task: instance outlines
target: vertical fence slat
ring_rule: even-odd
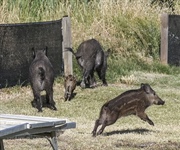
[[[63,37],[62,48],[63,52],[64,68],[64,75],[74,74],[73,73],[72,57],[72,53],[68,51],[65,51],[65,48],[68,47],[72,48],[71,32],[71,22],[69,17],[63,17],[62,20],[62,31]]]
[[[161,17],[161,46],[160,55],[160,59],[162,64],[167,64],[168,62],[168,14],[162,14]]]

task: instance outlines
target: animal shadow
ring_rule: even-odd
[[[116,134],[125,134],[130,133],[143,134],[150,132],[152,132],[152,131],[147,129],[141,128],[136,128],[138,129],[134,129],[130,130],[132,129],[122,130],[118,130],[110,132],[106,132],[106,135],[104,136],[110,136]]]

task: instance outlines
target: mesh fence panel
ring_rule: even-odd
[[[180,66],[180,16],[178,15],[169,15],[169,20],[168,27],[169,25],[168,34],[168,63],[172,65]]]
[[[0,25],[0,88],[19,84],[24,85],[28,83],[28,74],[29,66],[33,59],[32,54],[32,46],[36,49],[44,49],[47,45],[48,49],[47,54],[54,68],[56,76],[61,74],[63,71],[62,64],[62,40],[61,19],[56,21],[42,22],[33,23],[13,24],[6,24]]]

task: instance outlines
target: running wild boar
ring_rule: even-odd
[[[51,109],[56,110],[55,103],[53,99],[53,90],[54,76],[54,72],[53,67],[51,63],[46,55],[47,50],[47,46],[44,50],[40,50],[34,51],[34,47],[33,49],[34,59],[31,64],[29,68],[29,74],[30,82],[34,97],[34,99],[32,102],[33,107],[37,108],[38,110],[38,112],[42,112],[42,108],[43,104],[41,95],[41,91],[46,91],[46,102],[50,107]]]
[[[109,85],[107,84],[105,76],[106,76],[107,64],[107,59],[110,50],[104,52],[102,47],[99,42],[95,39],[91,39],[81,43],[78,48],[76,53],[70,48],[65,48],[70,51],[74,54],[79,65],[82,68],[83,72],[83,76],[81,84],[80,84],[82,88],[90,87],[94,87],[96,86],[96,82],[94,76],[94,72],[96,71],[98,75],[100,80],[102,80],[104,86],[105,86]]]
[[[156,93],[150,86],[149,84],[144,84],[142,83],[140,88],[139,89],[131,90],[125,92],[111,100],[105,103],[102,107],[100,112],[99,119],[96,120],[94,128],[92,132],[93,136],[95,136],[101,134],[104,130],[106,126],[113,124],[117,121],[118,118],[125,116],[132,115],[136,115],[141,119],[148,122],[149,124],[154,126],[154,124],[149,118],[145,112],[146,108],[152,105],[153,104],[158,105],[162,105],[165,103]],[[97,131],[98,126],[99,126],[102,125],[98,132]]]
[[[65,76],[64,85],[65,90],[64,97],[66,102],[67,100],[70,101],[73,97],[73,93],[76,87],[76,83],[77,83],[75,76],[71,75],[67,75],[69,76]]]

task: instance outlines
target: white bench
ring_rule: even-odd
[[[57,137],[60,131],[64,131],[66,129],[76,128],[76,124],[75,122],[71,122],[66,119],[62,119],[49,117],[42,117],[32,116],[20,115],[4,114],[0,114],[0,150],[4,150],[4,146],[3,141],[5,139],[26,138],[35,138],[40,137],[40,138],[44,137],[48,139],[53,149],[54,150],[58,150]]]

